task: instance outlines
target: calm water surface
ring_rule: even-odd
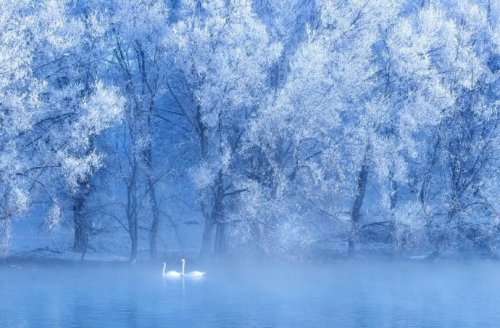
[[[246,268],[212,269],[203,281],[169,281],[161,278],[161,266],[144,268],[87,266],[51,267],[30,265],[19,268],[0,266],[0,327],[500,327],[500,262],[429,263],[359,262],[341,262],[327,266]]]

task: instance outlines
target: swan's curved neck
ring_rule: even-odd
[[[166,272],[166,263],[164,263],[163,266],[163,272],[162,270],[164,276]]]
[[[182,261],[182,276],[186,275],[185,274],[185,261]]]

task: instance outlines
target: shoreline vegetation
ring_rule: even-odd
[[[73,259],[73,250],[82,260],[106,256],[135,263],[147,256],[154,261],[178,251],[199,260],[231,258],[280,259],[285,262],[327,261],[348,256],[402,258],[494,257],[500,254],[500,1],[486,0],[17,0],[0,0],[0,256],[27,250],[26,255]]]
[[[392,262],[438,263],[470,261],[489,261],[498,262],[500,257],[494,254],[474,253],[465,254],[461,253],[442,255],[431,253],[393,254],[366,251],[355,256],[342,255],[323,257],[312,256],[299,260],[295,259],[285,260],[279,257],[271,258],[251,258],[241,259],[237,256],[227,256],[223,259],[212,259],[200,261],[194,252],[191,256],[185,256],[185,252],[173,253],[151,260],[145,254],[132,264],[126,255],[122,256],[94,253],[82,260],[80,254],[72,251],[67,252],[52,250],[48,248],[41,248],[0,258],[0,266],[20,267],[25,266],[83,266],[87,267],[98,266],[112,266],[116,265],[124,268],[129,267],[156,267],[168,258],[168,263],[179,262],[181,258],[186,257],[190,263],[202,263],[207,266],[212,267],[235,265],[243,265],[253,263],[265,264],[270,266],[277,265],[294,265],[303,266],[311,264],[320,265],[334,265],[339,263],[350,262],[354,263],[359,262],[365,263]]]

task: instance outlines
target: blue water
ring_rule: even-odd
[[[304,267],[278,266],[212,269],[203,281],[167,281],[161,278],[161,266],[136,267],[118,266],[47,266],[23,265],[14,268],[9,265],[0,266],[0,327],[496,327],[500,326],[500,263],[490,262],[416,263],[374,262],[340,262],[332,265]]]

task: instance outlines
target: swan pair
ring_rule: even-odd
[[[182,266],[182,270],[181,272],[173,271],[166,271],[166,264],[164,261],[163,265],[163,269],[162,273],[163,277],[170,278],[179,278],[183,277],[194,278],[202,278],[205,274],[205,272],[197,271],[193,271],[186,273],[185,272],[185,259],[181,259]]]

